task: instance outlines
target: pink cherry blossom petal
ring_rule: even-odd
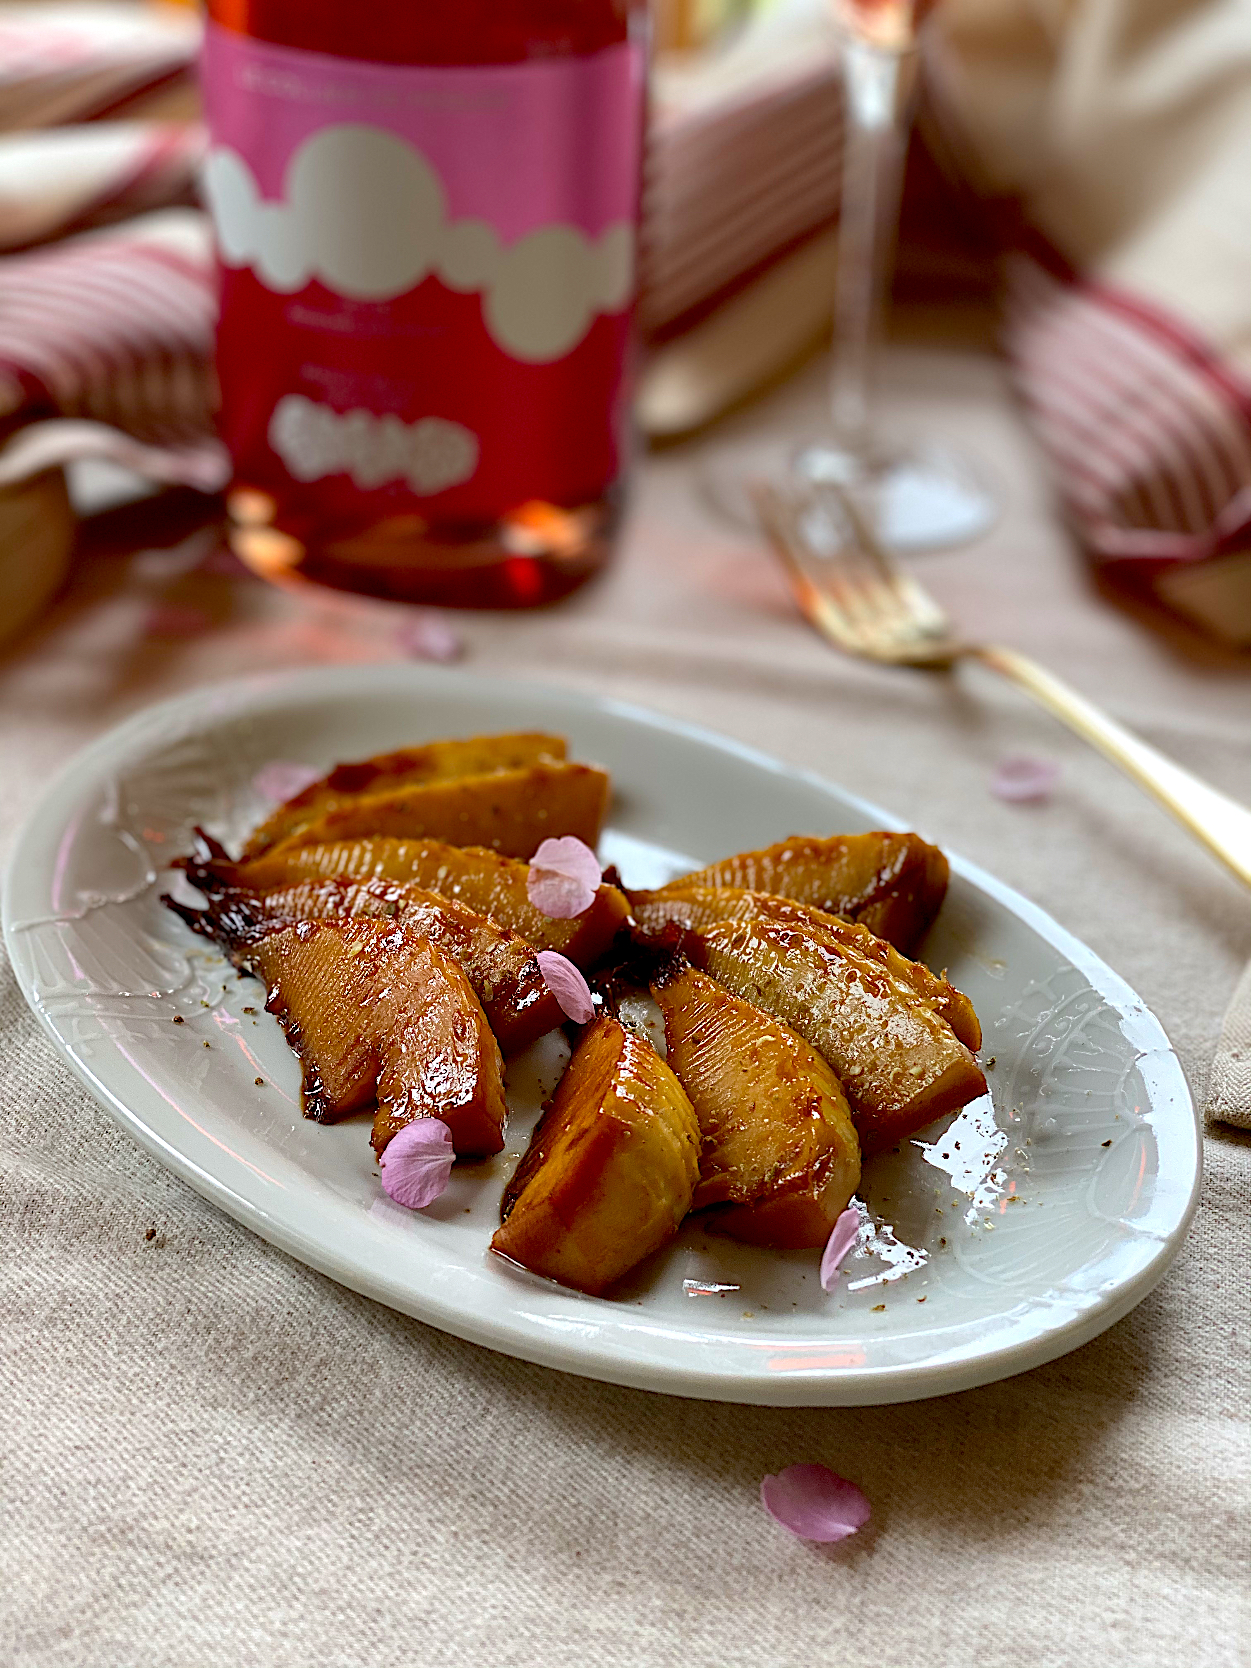
[[[826,1244],[820,1264],[820,1281],[824,1290],[829,1293],[836,1285],[841,1264],[857,1242],[860,1224],[860,1219],[856,1210],[849,1207],[840,1214],[835,1223]]]
[[[856,1533],[869,1521],[871,1510],[868,1500],[858,1487],[820,1464],[797,1464],[764,1478],[761,1485],[761,1500],[767,1512],[781,1525],[799,1538],[824,1543],[840,1541]]]
[[[1059,777],[1060,767],[1055,760],[1024,754],[1012,754],[1001,760],[992,777],[991,790],[996,796],[1008,802],[1019,803],[1041,802],[1049,797]]]
[[[396,641],[401,650],[410,657],[444,663],[458,660],[465,650],[462,638],[442,614],[432,610],[423,610],[414,613],[399,626],[396,632]]]
[[[544,839],[532,857],[527,879],[527,894],[532,905],[551,919],[571,919],[585,912],[591,905],[602,882],[602,871],[594,852],[582,841],[574,836]]]
[[[568,835],[543,840],[530,859],[533,866],[564,874],[594,888],[601,884],[602,870],[595,852],[577,836]]]
[[[402,1127],[387,1144],[380,1158],[381,1180],[384,1191],[397,1203],[409,1209],[422,1209],[437,1200],[446,1188],[455,1161],[450,1130],[442,1120],[432,1117],[421,1117]]]
[[[580,970],[564,956],[555,951],[539,951],[536,958],[545,983],[568,1018],[580,1024],[590,1023],[595,1011],[588,985]]]
[[[281,804],[294,797],[323,774],[316,769],[295,761],[273,760],[259,769],[252,778],[252,789],[262,798],[277,804]]]
[[[564,875],[531,866],[527,879],[527,895],[532,905],[548,918],[561,920],[576,918],[589,909],[596,896],[595,889],[586,887],[582,882]]]

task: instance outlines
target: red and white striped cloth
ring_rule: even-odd
[[[87,419],[149,447],[168,449],[172,455],[163,474],[212,491],[227,477],[224,455],[212,432],[213,395],[212,358],[216,304],[210,235],[205,217],[195,209],[171,209],[126,223],[120,228],[89,233],[28,254],[0,259],[0,418],[29,424],[54,418]],[[0,473],[13,474],[11,450],[24,442],[19,433],[0,452]]]
[[[1092,0],[1050,9],[1015,0],[945,0],[934,15],[927,59],[935,128],[954,175],[987,208],[1005,255],[1004,341],[1028,415],[1051,462],[1055,484],[1072,526],[1101,570],[1124,585],[1151,593],[1216,637],[1251,646],[1251,39],[1245,5],[1196,5],[1193,0]]]
[[[1146,583],[1174,564],[1200,562],[1251,543],[1251,392],[1225,363],[1177,321],[1139,299],[1053,269],[1033,254],[1016,253],[1008,261],[1004,340],[1028,414],[1047,454],[1068,515],[1093,557]]]
[[[200,31],[197,16],[189,9],[151,4],[140,6],[123,0],[89,0],[85,3],[5,5],[0,9],[0,131],[21,131],[130,114],[144,98],[190,84],[197,55]]]
[[[212,434],[212,348],[215,302],[210,239],[203,217],[193,206],[151,215],[147,211],[191,204],[204,135],[191,121],[101,121],[192,99],[201,23],[190,9],[117,0],[6,6],[0,12],[0,249],[0,269],[0,489],[75,457],[108,457],[153,477],[215,490],[228,475],[224,452]],[[73,236],[121,220],[118,230]]]
[[[648,139],[643,207],[641,325],[648,335],[684,328],[689,317],[783,250],[836,218],[840,193],[842,156],[841,72],[829,39],[822,45],[728,88],[722,96],[698,101],[657,98]]]
[[[91,123],[0,137],[0,251],[9,252],[176,204],[194,204],[196,176],[205,149],[205,135],[199,124],[182,122]]]

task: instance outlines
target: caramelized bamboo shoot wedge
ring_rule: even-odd
[[[210,902],[202,913],[178,909],[194,928],[217,940],[235,960],[262,936],[304,919],[392,918],[450,955],[467,975],[504,1054],[513,1054],[564,1022],[563,1012],[544,980],[533,951],[521,937],[460,903],[409,884],[376,879],[363,882],[309,879],[262,893],[214,886],[207,878],[202,883]]]
[[[975,1060],[930,1003],[879,963],[834,940],[770,918],[722,922],[683,933],[681,947],[690,960],[737,995],[775,1015],[823,1054],[843,1086],[865,1156],[896,1142],[943,1115],[949,1114],[986,1091],[985,1079]]]
[[[305,1116],[329,1123],[376,1102],[372,1142],[379,1155],[399,1128],[422,1116],[438,1117],[448,1125],[457,1155],[487,1155],[502,1149],[505,1112],[500,1051],[472,987],[455,961],[403,922],[351,921],[306,921],[262,938],[246,951],[245,965],[265,981],[269,994],[266,1007],[278,1017],[303,1065]]]
[[[597,1296],[672,1236],[689,1209],[698,1174],[700,1136],[695,1114],[682,1087],[651,1045],[606,1015],[587,1028],[503,1198],[502,1225],[492,1240],[492,1249],[537,1273]]]
[[[950,869],[945,854],[913,833],[877,832],[824,838],[797,835],[762,850],[739,854],[679,879],[673,885],[742,888],[786,897],[862,924],[906,954],[911,954],[936,916],[947,889]]]
[[[565,739],[554,735],[528,732],[475,737],[467,740],[443,740],[337,766],[280,806],[250,836],[246,850],[253,856],[303,832],[331,809],[361,795],[374,795],[430,782],[525,768],[541,761],[562,761],[566,755]]]
[[[270,849],[281,852],[293,846],[380,835],[401,838],[435,838],[452,844],[481,845],[513,857],[529,857],[546,836],[576,835],[593,848],[597,841],[609,797],[609,780],[605,772],[587,765],[555,761],[536,763],[523,768],[391,788],[377,793],[345,797]],[[256,855],[250,841],[245,854]]]
[[[750,1243],[796,1249],[823,1245],[859,1183],[860,1148],[845,1096],[829,1065],[812,1047],[781,1022],[733,994],[677,957],[651,983],[651,992],[664,1017],[668,1063],[691,1100],[702,1134],[700,1177],[691,1208],[718,1207],[708,1224],[718,1231]]]
[[[960,1041],[973,1051],[981,1047],[981,1025],[969,998],[923,964],[911,961],[866,928],[794,901],[763,893],[727,887],[680,886],[675,883],[655,893],[630,893],[631,911],[640,930],[648,936],[662,935],[669,922],[686,931],[726,920],[772,919],[845,947],[884,966],[894,978],[907,985],[949,1023]]]
[[[477,846],[456,847],[440,841],[375,838],[293,847],[254,859],[232,862],[221,847],[197,831],[195,852],[182,864],[193,883],[205,890],[225,885],[264,891],[314,878],[380,879],[407,882],[455,900],[520,935],[534,949],[556,950],[585,969],[604,953],[627,916],[629,906],[623,893],[613,886],[601,886],[591,907],[581,916],[566,921],[546,917],[529,902],[527,890],[528,864]]]

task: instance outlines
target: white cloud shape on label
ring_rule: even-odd
[[[393,414],[380,416],[358,408],[342,414],[299,395],[285,395],[274,408],[268,428],[268,441],[294,479],[307,482],[337,473],[347,473],[358,488],[368,491],[394,480],[404,480],[419,496],[430,496],[470,478],[478,465],[479,440],[468,428],[449,420],[428,416],[408,425]]]
[[[341,124],[321,129],[295,150],[286,172],[283,201],[264,201],[248,164],[227,146],[211,150],[201,179],[225,265],[253,267],[265,286],[280,293],[295,293],[314,277],[345,298],[382,302],[404,293],[433,272],[451,290],[482,293],[484,321],[497,344],[519,360],[540,364],[563,357],[583,338],[597,313],[620,311],[630,301],[634,279],[634,234],[629,222],[616,222],[596,239],[565,223],[540,227],[505,248],[488,222],[469,218],[448,223],[441,178],[414,147],[391,133],[362,124]]]

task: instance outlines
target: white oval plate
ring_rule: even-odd
[[[535,726],[568,735],[574,756],[609,767],[616,792],[600,855],[619,864],[628,885],[651,885],[706,861],[798,832],[852,831],[899,824],[843,790],[718,737],[623,704],[537,686],[424,668],[366,667],[261,677],[198,691],[147,711],[94,743],[52,785],[20,836],[3,893],[6,942],[27,1000],[74,1071],[142,1147],[259,1235],[348,1286],[468,1340],[580,1375],[689,1396],[773,1404],[867,1405],[951,1392],[1013,1374],[1074,1348],[1116,1321],[1153,1289],[1177,1250],[1197,1200],[1201,1148],[1187,1085],[1160,1025],[1118,976],[1038,909],[971,865],[953,858],[953,884],[925,954],[971,996],[982,1019],[992,1096],[866,1168],[862,1236],[833,1295],[820,1290],[816,1253],[762,1252],[688,1229],[611,1299],[591,1299],[525,1274],[487,1253],[501,1190],[552,1076],[541,1045],[511,1069],[508,1152],[457,1174],[441,1201],[425,1213],[406,1213],[383,1196],[362,1120],[325,1128],[300,1118],[298,1065],[262,1007],[263,995],[160,905],[170,859],[186,849],[193,823],[234,840],[266,809],[251,783],[258,768],[278,758],[326,767],[422,739]]]

